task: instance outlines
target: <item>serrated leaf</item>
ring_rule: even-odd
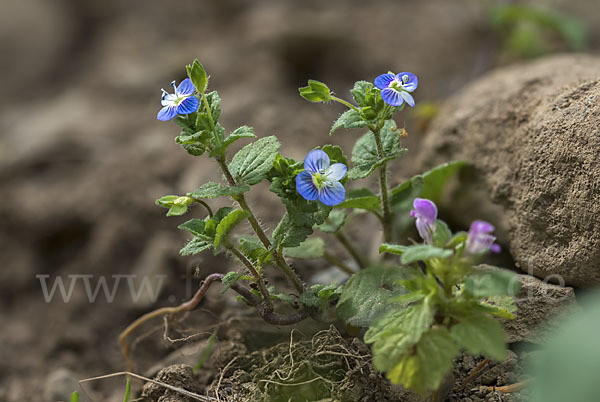
[[[313,259],[322,257],[325,253],[325,244],[322,238],[314,237],[306,240],[296,247],[290,248],[284,248],[283,252],[285,256],[290,258],[305,259]]]
[[[352,152],[352,162],[354,166],[348,173],[349,179],[365,178],[370,174],[379,166],[407,152],[407,149],[400,149],[400,135],[397,131],[394,121],[386,121],[385,125],[380,131],[383,153],[383,158],[379,158],[374,134],[370,132],[363,135],[356,143]]]
[[[258,261],[261,265],[267,263],[273,262],[273,256],[271,252],[265,248],[263,244],[258,237],[254,236],[242,236],[239,240],[238,249],[247,257],[254,261]]]
[[[330,131],[330,135],[334,134],[338,130],[341,128],[351,129],[354,128],[362,128],[367,126],[373,122],[371,121],[365,121],[360,114],[360,113],[352,109],[350,109],[340,115],[338,119],[334,122]]]
[[[216,129],[216,125],[221,113],[220,104],[221,104],[221,100],[219,96],[217,91],[213,91],[204,95],[209,106],[212,118]],[[205,105],[201,99],[201,108],[206,112]]]
[[[432,258],[446,258],[452,255],[453,251],[429,245],[414,245],[412,246],[407,246],[405,250],[403,251],[401,259],[401,263],[406,265],[418,261],[425,261]]]
[[[195,237],[187,243],[180,251],[180,254],[184,256],[195,255],[200,253],[212,247],[212,242],[207,241],[199,237]]]
[[[256,136],[253,128],[246,126],[242,126],[233,131],[223,142],[216,146],[211,150],[210,156],[213,157],[219,155],[224,155],[229,146],[238,140],[244,138],[255,138]]]
[[[474,315],[463,320],[451,327],[450,332],[452,336],[459,345],[473,355],[484,355],[498,361],[503,361],[506,356],[506,335],[500,323],[493,318],[485,315]]]
[[[321,311],[325,309],[329,304],[329,302],[338,298],[341,293],[340,287],[336,284],[322,285],[324,284],[316,284],[301,294],[298,300],[301,304],[310,308],[315,308]]]
[[[221,280],[222,286],[221,294],[223,294],[228,290],[235,284],[240,280],[251,280],[252,278],[242,273],[236,272],[227,272],[229,273],[225,274]]]
[[[504,295],[518,296],[520,289],[520,281],[517,280],[516,274],[506,270],[485,270],[483,269],[472,272],[465,280],[465,290],[475,297],[506,296]]]
[[[325,233],[335,233],[339,231],[344,225],[346,221],[346,214],[344,210],[340,209],[334,209],[329,215],[326,221],[322,224],[313,226],[317,229]]]
[[[186,68],[189,77],[196,88],[197,91],[201,93],[205,92],[208,84],[208,77],[203,67],[196,58],[191,65],[187,65]]]
[[[302,97],[312,102],[326,102],[331,100],[331,95],[330,90],[324,83],[314,80],[308,80],[308,86],[299,88],[299,92]]]
[[[302,243],[307,237],[313,233],[312,228],[304,225],[294,223],[294,221],[290,218],[289,213],[286,213],[278,225],[273,232],[273,237],[278,245],[282,247],[296,247]]]
[[[213,240],[205,234],[206,222],[203,220],[194,218],[178,226],[179,229],[186,230],[191,233],[195,236],[203,238],[208,241]]]
[[[341,203],[335,206],[338,208],[354,208],[363,209],[372,212],[376,214],[380,214],[381,210],[381,202],[380,198],[372,193],[369,189],[364,188],[362,189],[356,189],[347,191],[345,200]]]
[[[237,182],[253,185],[258,183],[267,177],[267,175],[272,168],[275,161],[280,144],[275,136],[262,138],[257,141],[242,148],[233,158],[229,164],[229,168],[233,176]]]
[[[227,244],[229,240],[229,236],[233,229],[240,223],[249,216],[249,212],[239,209],[235,209],[220,221],[216,228],[214,243],[214,247],[216,252],[218,251]]]
[[[395,267],[375,267],[362,270],[354,274],[344,286],[341,296],[337,305],[336,310],[338,317],[342,319],[347,323],[356,327],[367,327],[375,318],[389,309],[396,307],[388,303],[388,299],[393,296],[397,296],[405,292],[403,288],[399,287],[396,282],[404,277],[405,273],[401,267]]]
[[[391,370],[387,372],[387,376],[392,383],[401,384],[407,388],[422,394],[429,390],[437,390],[441,383],[446,373],[451,370],[454,357],[458,354],[458,349],[453,339],[445,328],[434,328],[423,334],[419,342],[415,347],[415,353],[404,353],[402,357]]]
[[[204,184],[199,188],[193,192],[188,194],[188,196],[198,199],[208,199],[215,198],[223,196],[229,196],[239,194],[246,192],[250,190],[250,186],[235,186],[227,187],[215,182],[209,182]]]
[[[355,101],[359,106],[364,107],[369,106],[367,100],[367,96],[368,92],[374,88],[374,86],[371,82],[363,81],[357,81],[354,86],[352,90],[350,91]]]
[[[375,320],[365,334],[364,339],[365,343],[374,343],[380,340],[384,341],[378,346],[380,347],[386,342],[389,348],[395,349],[393,353],[403,353],[401,345],[394,343],[390,344],[385,338],[393,334],[402,332],[406,334],[406,341],[410,342],[406,347],[411,346],[418,341],[422,334],[428,330],[433,323],[435,310],[427,298],[424,302],[412,305],[402,308],[397,304],[395,309],[389,311]]]
[[[337,163],[341,163],[348,166],[347,158],[340,146],[328,144],[320,148],[329,156],[331,164]]]

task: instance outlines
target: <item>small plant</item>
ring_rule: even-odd
[[[182,130],[175,140],[192,156],[208,155],[222,172],[224,183],[208,182],[189,194],[161,196],[155,203],[168,209],[167,216],[181,216],[198,204],[206,216],[189,220],[178,227],[192,234],[192,238],[181,250],[181,255],[195,255],[209,250],[229,256],[240,264],[240,271],[208,276],[192,300],[176,307],[167,307],[145,315],[129,326],[121,335],[124,354],[129,357],[127,336],[143,322],[160,315],[181,313],[195,309],[212,283],[221,282],[224,291],[237,291],[240,300],[253,307],[266,322],[278,325],[293,324],[312,316],[324,317],[333,305],[338,319],[344,320],[349,327],[370,327],[364,339],[373,345],[375,366],[392,380],[417,391],[436,390],[460,348],[502,360],[505,352],[503,328],[491,316],[512,317],[510,299],[505,297],[510,277],[503,273],[473,272],[473,263],[489,250],[497,251],[491,225],[480,221],[474,223],[469,233],[452,234],[445,223],[437,219],[437,210],[432,200],[438,199],[445,182],[465,163],[459,162],[447,163],[391,188],[388,179],[388,165],[407,151],[400,145],[407,132],[397,126],[392,117],[407,105],[414,107],[413,93],[418,87],[418,78],[409,72],[381,74],[373,82],[357,81],[351,91],[354,103],[335,96],[325,84],[312,80],[299,90],[302,97],[312,102],[340,103],[348,107],[331,126],[330,135],[347,128],[368,130],[356,142],[349,159],[337,145],[327,145],[307,151],[304,161],[296,161],[279,153],[279,140],[273,136],[257,139],[252,127],[242,126],[225,135],[226,129],[219,123],[221,99],[216,91],[208,92],[208,76],[198,60],[187,66],[188,77],[178,85],[172,83],[174,94],[164,91],[158,120],[173,120]],[[401,266],[380,258],[369,259],[353,245],[345,231],[354,215],[366,211],[381,223],[384,243],[379,251],[400,255]],[[322,258],[352,275],[345,285],[325,283],[307,287],[287,261],[291,258],[313,259]],[[270,182],[269,190],[285,205],[286,212],[270,235],[252,210],[245,194],[262,181]],[[310,237],[316,230],[337,239],[355,261],[357,271],[329,252],[322,237]],[[288,278],[292,291],[285,292],[267,284],[264,268],[271,264]],[[414,218],[424,244],[406,246],[393,244]],[[350,184],[374,174],[378,175],[379,195],[364,187],[350,188]],[[230,197],[234,206],[213,210],[209,203],[216,197]],[[227,149],[236,141],[253,140],[229,159]],[[248,221],[252,234],[239,234],[240,223]],[[283,303],[291,306],[296,312],[284,314],[276,312]]]

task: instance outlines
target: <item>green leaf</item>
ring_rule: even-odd
[[[399,214],[407,213],[413,206],[413,202],[415,198],[420,197],[423,191],[424,183],[423,176],[417,175],[396,187],[391,190],[390,203],[392,212]]]
[[[322,147],[321,149],[329,156],[331,164],[337,163],[341,163],[348,166],[347,158],[344,154],[342,148],[336,145],[329,144]]]
[[[199,188],[193,192],[188,194],[188,196],[198,199],[208,199],[215,198],[223,196],[230,196],[246,192],[250,190],[250,186],[236,186],[226,187],[218,183],[213,182],[209,182],[204,184]]]
[[[209,106],[211,114],[212,119],[215,124],[215,129],[218,128],[216,124],[220,116],[221,112],[220,106],[221,100],[216,90],[204,95],[204,96]],[[201,99],[201,108],[206,112],[205,106]],[[224,135],[224,129],[223,132]]]
[[[448,242],[452,239],[452,234],[446,223],[438,219],[435,222],[435,229],[433,233],[432,239],[434,244],[439,247],[445,247]]]
[[[247,257],[254,261],[259,262],[262,266],[262,264],[269,263],[273,261],[273,256],[271,252],[265,248],[263,244],[258,237],[254,236],[242,236],[239,240],[238,249]]]
[[[315,225],[315,228],[323,232],[332,234],[338,232],[342,228],[346,221],[346,214],[344,210],[340,209],[334,209],[330,214],[327,219],[324,223],[319,225]]]
[[[211,150],[210,156],[212,157],[220,155],[224,155],[229,146],[238,140],[244,138],[255,138],[256,136],[253,128],[246,126],[242,126],[233,131],[223,142],[216,146]]]
[[[430,170],[422,175],[424,180],[423,187],[423,192],[420,197],[429,199],[435,202],[438,202],[441,196],[443,188],[450,178],[451,178],[463,167],[468,164],[466,161],[453,161],[438,166]]]
[[[215,342],[217,337],[217,331],[215,330],[208,340],[207,345],[203,349],[200,356],[199,360],[193,368],[193,372],[196,373],[200,370],[206,361],[210,356],[214,347]]]
[[[350,129],[355,128],[362,128],[372,123],[372,121],[365,121],[362,117],[360,113],[352,109],[350,109],[345,112],[341,114],[339,118],[334,122],[330,131],[330,135],[334,134],[338,130],[342,128]]]
[[[401,259],[401,263],[406,265],[418,261],[424,261],[428,260],[432,258],[447,258],[453,254],[452,250],[448,250],[441,248],[429,245],[415,245],[411,246],[408,246],[403,252]]]
[[[346,193],[346,197],[344,201],[336,206],[336,208],[354,208],[363,209],[374,213],[378,216],[381,212],[381,202],[380,198],[372,193],[369,189],[364,188],[362,189],[358,189],[350,190]]]
[[[337,316],[349,324],[356,327],[367,327],[378,316],[394,306],[388,303],[388,299],[393,296],[398,296],[405,290],[397,285],[396,281],[403,278],[405,274],[402,268],[392,266],[390,267],[375,267],[362,270],[354,274],[344,286],[341,296],[336,308]]]
[[[161,206],[161,207],[170,208],[173,204],[180,196],[176,195],[168,195],[160,198],[155,201],[155,204]]]
[[[433,323],[435,310],[427,298],[424,302],[411,305],[405,308],[399,308],[389,311],[373,322],[364,337],[365,343],[372,343],[379,342],[377,348],[381,351],[388,349],[383,355],[387,355],[388,352],[397,353],[402,353],[409,347],[418,342],[422,334],[428,330]],[[398,338],[391,342],[386,339],[392,335],[402,333],[406,334],[406,338]],[[387,356],[383,356],[381,365],[385,366],[384,361]],[[402,345],[397,343],[397,340],[404,342]]]
[[[429,390],[437,390],[441,383],[446,373],[452,369],[453,360],[458,353],[458,349],[453,339],[445,328],[434,328],[423,334],[419,342],[415,347],[415,353],[405,353],[392,369],[387,372],[387,376],[392,383],[401,384],[407,388],[422,394]]]
[[[386,121],[385,125],[380,131],[383,153],[383,158],[379,158],[374,134],[370,132],[363,135],[356,143],[352,152],[352,162],[354,166],[348,173],[349,179],[365,178],[379,166],[386,162],[390,161],[407,152],[407,149],[400,149],[400,135],[393,121]]]
[[[506,356],[506,335],[500,323],[491,317],[481,314],[466,318],[457,324],[451,327],[450,332],[452,336],[459,345],[473,355],[484,355],[498,361],[503,361]]]
[[[299,246],[291,248],[284,248],[284,255],[289,258],[306,259],[313,259],[322,257],[325,253],[325,244],[322,238],[314,237],[303,241]]]
[[[328,307],[329,303],[339,297],[342,291],[340,286],[336,284],[322,285],[324,284],[316,284],[301,294],[298,300],[302,305],[311,308],[315,308],[321,311]]]
[[[70,402],[79,402],[79,393],[75,391],[75,392],[72,393],[70,397]]]
[[[375,87],[372,83],[365,81],[357,81],[354,86],[354,88],[350,91],[355,101],[359,106],[364,107],[370,106],[367,99],[368,93]]]
[[[224,294],[228,290],[235,284],[240,280],[252,280],[253,278],[242,273],[236,272],[229,272],[225,274],[221,280],[222,286],[221,294]]]
[[[213,239],[205,234],[206,221],[200,219],[194,218],[178,226],[179,229],[186,230],[195,236],[201,237],[205,240],[212,241]]]
[[[235,227],[249,216],[249,212],[239,209],[235,209],[220,221],[216,228],[216,232],[214,242],[214,247],[216,252],[220,251],[229,241],[229,236]]]
[[[514,273],[506,270],[497,269],[491,270],[482,269],[473,271],[465,280],[465,290],[476,297],[505,296],[505,295],[518,296],[520,289],[520,283]]]
[[[265,179],[272,168],[277,155],[280,144],[275,136],[262,138],[257,141],[242,148],[233,158],[229,164],[229,168],[236,181],[250,185],[256,184]]]
[[[402,255],[406,250],[409,246],[399,245],[389,244],[385,243],[380,246],[379,251],[380,255],[382,253],[388,253],[396,255]]]
[[[190,65],[186,65],[187,72],[189,77],[199,93],[204,93],[207,87],[208,83],[208,77],[203,67],[197,59]]]
[[[309,101],[314,102],[326,102],[331,100],[331,96],[330,89],[324,84],[318,81],[312,80],[308,80],[308,86],[299,88],[299,92],[302,97]]]
[[[195,255],[200,253],[212,247],[212,242],[207,241],[204,239],[199,237],[195,237],[187,243],[180,251],[180,254],[184,256]]]
[[[188,208],[188,205],[182,205],[174,204],[169,210],[166,215],[167,216],[178,216],[182,215],[186,213]]]
[[[313,233],[313,229],[311,227],[295,223],[290,217],[289,213],[286,213],[278,225],[273,232],[273,237],[278,245],[282,247],[298,247],[307,237]]]

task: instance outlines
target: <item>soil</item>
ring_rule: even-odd
[[[153,201],[162,195],[185,193],[208,181],[222,179],[209,160],[187,156],[173,140],[177,128],[156,121],[160,92],[171,80],[184,78],[184,65],[199,57],[211,75],[211,87],[219,90],[223,101],[222,123],[229,131],[242,124],[253,125],[260,136],[278,134],[284,154],[300,159],[307,150],[330,141],[326,134],[342,107],[310,104],[297,97],[297,90],[309,77],[326,82],[344,97],[355,80],[372,78],[392,68],[416,72],[420,79],[416,100],[439,102],[481,75],[506,61],[499,54],[498,39],[489,29],[481,1],[465,0],[451,4],[444,0],[421,2],[382,0],[370,2],[337,0],[297,2],[228,0],[216,2],[178,1],[176,7],[163,1],[26,0],[9,4],[0,15],[1,90],[4,95],[0,100],[0,253],[2,264],[0,276],[0,402],[65,401],[81,379],[125,370],[117,339],[119,332],[143,313],[187,300],[206,274],[236,270],[235,264],[207,253],[200,258],[183,258],[177,252],[187,237],[175,228],[187,218],[166,218]],[[254,313],[214,287],[199,308],[166,330],[159,319],[134,334],[135,371],[149,377],[174,364],[196,365],[198,354],[211,334],[219,327],[218,352],[194,378],[187,369],[178,379],[190,389],[202,393],[231,359],[283,343],[289,347],[289,328],[275,328],[252,319]],[[118,286],[113,300],[100,293],[93,303],[87,297],[83,279],[89,278],[92,290],[103,276],[111,287],[117,275],[166,276],[156,300],[145,296],[134,302],[126,285]],[[265,226],[274,228],[282,211],[265,186],[261,186],[248,197]],[[600,37],[595,0],[547,2],[589,23],[593,39]],[[122,401],[124,378],[91,381],[84,386],[93,401]],[[344,373],[340,378],[356,379],[386,395],[386,386],[363,358],[337,364],[373,374],[375,379]],[[56,278],[63,278],[67,291],[73,275],[79,275],[68,302],[56,294],[49,303],[44,296],[39,275],[45,275],[50,289]],[[404,115],[409,136],[405,144],[412,151],[418,148],[427,120],[408,110]],[[357,220],[363,227],[349,235],[368,249],[377,243],[376,222]],[[397,183],[411,176],[416,151],[393,167],[392,182]],[[305,279],[327,267],[324,263],[295,263],[295,267]],[[331,346],[365,356],[364,344],[336,338],[340,344]],[[349,153],[357,135],[346,133],[332,139]],[[233,318],[253,322],[242,332],[225,330]],[[327,327],[313,321],[301,328],[308,339]],[[285,346],[276,346],[281,360],[288,356]],[[589,52],[599,52],[599,44],[593,40]],[[306,339],[300,345],[311,352]]]

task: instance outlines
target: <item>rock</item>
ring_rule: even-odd
[[[508,343],[523,341],[537,343],[543,343],[547,340],[549,332],[557,328],[568,314],[579,310],[573,288],[559,286],[547,283],[532,276],[519,274],[517,278],[521,285],[520,293],[515,299],[515,304],[518,309],[515,313],[516,319],[504,321],[504,327],[508,335]],[[489,270],[501,269],[488,265],[479,265],[476,269]]]
[[[455,198],[453,208],[457,219],[466,226],[473,218],[486,219],[498,226],[499,239],[506,245],[521,270],[531,269],[534,275],[543,278],[552,275],[555,280],[578,286],[592,286],[600,283],[600,179],[600,128],[600,58],[580,55],[552,57],[532,63],[506,68],[490,74],[471,85],[448,101],[435,120],[424,142],[417,167],[422,171],[439,163],[459,159],[470,161],[475,168],[468,178],[470,191],[461,190],[463,196]]]

